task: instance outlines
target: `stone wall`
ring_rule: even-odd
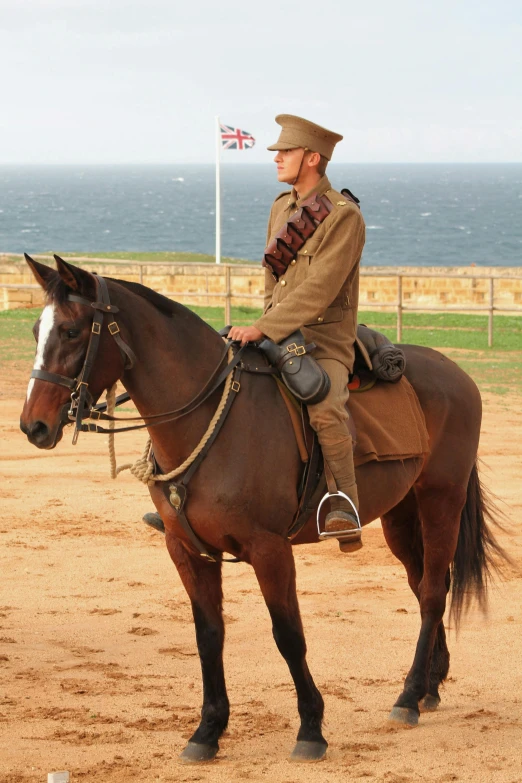
[[[383,276],[403,274],[403,305],[418,307],[475,307],[488,305],[490,280],[478,277],[482,275],[494,275],[502,279],[495,280],[495,306],[503,308],[522,308],[522,268],[516,267],[363,267],[360,284],[360,302],[365,309],[390,309],[396,304],[398,295],[397,277]],[[142,282],[146,285],[186,304],[223,306],[225,299],[211,294],[225,295],[227,267],[209,264],[190,264],[180,265],[153,263],[143,265],[141,269],[131,262],[115,263],[105,261],[89,262],[81,261],[84,266],[107,276]],[[0,256],[0,306],[4,309],[41,305],[42,295],[25,263],[6,259]],[[261,306],[265,274],[260,265],[231,265],[229,274],[234,305]]]

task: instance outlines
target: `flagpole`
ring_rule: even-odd
[[[220,158],[221,140],[219,116],[216,116],[215,121],[216,119],[216,205],[215,209],[216,223],[216,243],[215,247],[216,265],[221,263],[221,203],[220,182]]]

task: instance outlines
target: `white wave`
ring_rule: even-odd
[[[367,230],[382,230],[384,227],[376,225],[370,225],[366,226]]]
[[[175,182],[183,182],[185,181],[183,177],[178,177],[176,178],[172,178],[172,181]]]
[[[387,199],[382,199],[381,198],[380,203],[389,203],[391,202]]]
[[[426,212],[424,213],[420,213],[422,217],[425,217],[430,216],[433,214],[430,212]]]

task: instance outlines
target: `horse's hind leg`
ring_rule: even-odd
[[[415,491],[411,489],[404,499],[394,508],[382,517],[382,526],[384,535],[392,553],[401,561],[405,568],[410,587],[420,604],[420,594],[419,587],[423,574],[423,549],[420,519]],[[449,668],[449,652],[447,646],[443,621],[441,621],[438,628],[430,665],[428,691],[421,704],[425,711],[434,711],[440,703],[439,685],[446,679]],[[446,577],[446,590],[449,591],[449,570]]]
[[[421,617],[421,627],[413,664],[406,678],[404,689],[395,704],[390,716],[392,721],[411,726],[418,725],[419,702],[429,694],[434,698],[426,700],[426,707],[433,706],[438,697],[437,680],[446,676],[449,663],[443,627],[440,631],[448,589],[448,570],[455,554],[457,545],[461,513],[466,500],[466,487],[448,483],[437,486],[427,483],[416,487],[416,493],[421,523],[423,550],[423,572],[418,586]]]
[[[430,667],[428,689],[426,694],[420,705],[424,711],[432,711],[436,710],[441,700],[439,690],[439,686],[445,681],[449,670],[450,656],[446,641],[445,629],[443,621],[441,620],[438,627]],[[449,591],[449,571],[446,586]]]
[[[177,538],[167,532],[167,546],[171,557],[175,564],[191,601],[196,633],[196,638],[201,664],[203,684],[203,702],[200,724],[181,755],[182,760],[188,762],[204,762],[212,760],[219,750],[218,740],[228,724],[229,712],[229,705],[224,676],[223,660],[224,626],[222,611],[222,590],[221,563],[209,562],[198,556],[191,556]]]
[[[295,566],[291,545],[288,541],[276,535],[268,533],[254,543],[250,554],[251,562],[255,572],[272,620],[274,638],[278,648],[287,663],[295,685],[301,723],[297,738],[297,743],[290,759],[296,761],[317,761],[323,758],[326,752],[327,744],[321,730],[324,708],[323,699],[312,678],[306,662],[306,644],[298,604],[296,589]]]

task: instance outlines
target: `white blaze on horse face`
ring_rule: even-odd
[[[37,348],[34,366],[34,370],[43,368],[44,356],[47,343],[54,324],[55,314],[54,304],[46,306],[41,314],[40,321]],[[34,387],[35,379],[31,378],[29,382],[26,400],[28,401]]]

